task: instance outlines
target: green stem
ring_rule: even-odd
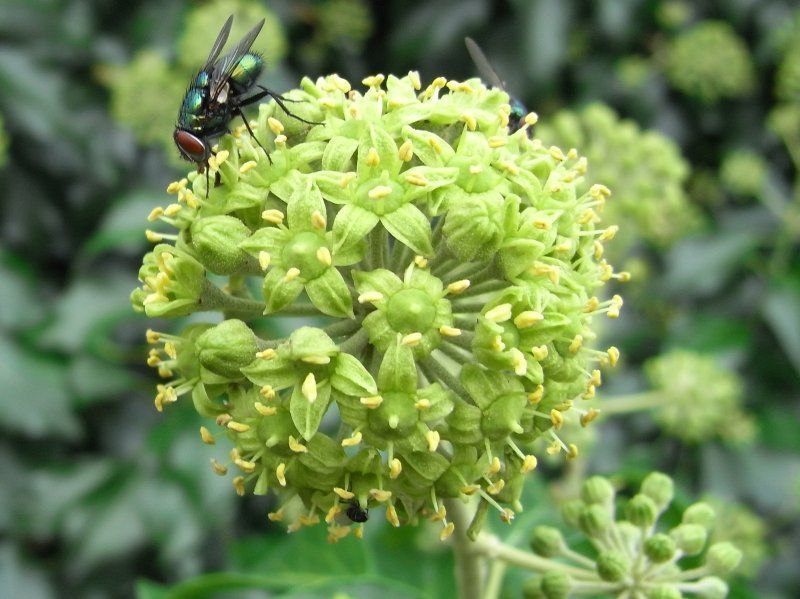
[[[471,519],[466,506],[459,500],[447,499],[445,503],[448,517],[452,519],[455,529],[451,538],[455,562],[455,575],[458,587],[458,599],[480,599],[482,595],[485,565],[481,555],[474,550],[473,542],[468,538],[466,533]]]
[[[372,268],[385,268],[385,253],[388,243],[386,229],[382,226],[376,226],[371,232],[369,238],[369,261]]]
[[[662,393],[658,391],[650,391],[640,393],[604,398],[598,403],[598,408],[602,414],[621,414],[640,411],[658,407],[663,404],[664,398]]]
[[[483,596],[483,599],[496,599],[499,597],[502,590],[502,585],[507,567],[505,563],[499,560],[493,560],[491,564]]]
[[[224,292],[209,281],[205,279],[199,301],[199,311],[219,311],[224,312],[227,317],[237,317],[245,320],[262,316],[265,308],[265,304],[252,300],[232,296]]]
[[[452,372],[432,354],[418,362],[423,371],[430,380],[435,380],[447,387],[462,398],[466,398],[467,395],[460,382],[456,374]]]
[[[461,314],[470,313],[478,313],[482,310],[486,303],[485,301],[479,300],[472,298],[465,298],[463,299],[455,299],[451,300],[453,304],[453,312]]]
[[[339,345],[340,351],[352,354],[354,355],[360,352],[368,342],[368,334],[365,329],[361,328],[351,337]]]
[[[342,321],[338,321],[322,329],[328,336],[332,337],[351,334],[360,328],[361,324],[358,320],[344,320]]]

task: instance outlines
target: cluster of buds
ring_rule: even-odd
[[[209,162],[210,176],[192,174],[168,187],[177,202],[154,210],[150,219],[177,229],[177,233],[147,232],[155,245],[140,270],[141,287],[131,294],[134,307],[152,317],[180,316],[203,311],[222,312],[221,324],[194,324],[177,336],[150,331],[151,363],[167,381],[158,388],[157,409],[186,396],[210,423],[200,431],[206,444],[226,435],[234,444],[226,461],[212,463],[216,472],[238,471],[233,483],[238,493],[276,491],[281,507],[269,515],[274,520],[288,519],[287,503],[303,508],[289,529],[326,520],[333,542],[350,532],[374,507],[383,506],[387,520],[395,526],[428,518],[441,523],[443,539],[454,531],[442,500],[477,496],[508,522],[519,508],[523,477],[538,465],[532,447],[545,438],[548,452],[575,458],[579,448],[558,436],[567,412],[589,413],[579,406],[601,383],[600,366],[616,364],[619,351],[592,349],[594,317],[618,317],[622,298],[598,299],[599,290],[609,279],[627,279],[603,259],[604,244],[617,230],[597,224],[609,191],[604,185],[582,186],[587,160],[530,138],[531,113],[517,131],[509,131],[509,98],[502,90],[488,89],[477,79],[460,82],[438,78],[425,88],[415,71],[402,78],[378,75],[365,79],[366,92],[356,91],[340,76],[303,80],[301,89],[288,92],[293,111],[316,126],[290,117],[272,103],[261,105],[252,140],[243,125],[221,140]],[[316,326],[299,326],[286,337],[273,335],[283,316],[317,316]]]
[[[699,223],[699,213],[691,203],[684,189],[689,172],[689,167],[676,144],[667,137],[655,131],[642,131],[635,122],[621,119],[610,107],[600,104],[592,104],[578,111],[563,110],[537,126],[537,136],[549,143],[579,148],[592,167],[581,185],[585,189],[594,184],[603,184],[615,190],[614,201],[609,204],[605,218],[620,225],[621,230],[613,248],[615,256],[622,256],[639,240],[658,246],[666,246],[693,230]]]
[[[673,86],[683,93],[704,103],[712,104],[725,99],[742,97],[751,92],[755,83],[755,68],[746,43],[727,22],[707,20],[698,23],[678,35],[669,46],[666,58],[666,74]]]
[[[566,503],[563,508],[563,516],[568,526],[581,532],[595,550],[591,556],[570,548],[561,532],[552,526],[539,526],[534,530],[531,540],[531,549],[540,559],[536,560],[536,568],[544,573],[527,580],[524,591],[525,598],[563,599],[575,596],[598,596],[641,597],[649,599],[678,599],[686,594],[709,599],[721,599],[727,596],[728,587],[723,578],[736,569],[742,558],[740,550],[729,542],[708,543],[709,536],[714,527],[715,512],[709,504],[701,502],[691,505],[683,512],[680,523],[668,530],[660,530],[658,521],[673,499],[673,483],[669,477],[660,473],[651,473],[643,481],[639,492],[618,508],[614,489],[607,479],[597,476],[586,479],[579,498]],[[684,559],[701,565],[686,568]]]

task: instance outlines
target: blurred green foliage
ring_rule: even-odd
[[[569,496],[583,471],[615,472],[615,485],[631,493],[651,468],[670,472],[681,492],[678,503],[706,493],[747,506],[760,524],[744,526],[766,560],[731,588],[734,597],[790,597],[800,584],[796,565],[800,559],[800,442],[796,431],[800,385],[800,104],[798,65],[800,16],[791,0],[714,0],[702,3],[651,0],[587,3],[576,0],[521,0],[182,2],[86,0],[4,0],[0,5],[0,111],[7,148],[0,164],[0,469],[0,597],[98,596],[165,597],[165,585],[179,583],[172,596],[208,596],[235,588],[257,588],[282,596],[444,597],[453,596],[450,553],[428,529],[394,531],[370,519],[364,540],[328,547],[313,528],[290,536],[265,518],[271,500],[239,500],[225,481],[212,475],[190,406],[158,416],[150,400],[152,380],[143,366],[145,321],[129,313],[128,296],[145,243],[141,233],[147,212],[164,201],[164,187],[177,173],[170,136],[187,73],[201,64],[225,14],[241,9],[243,28],[260,13],[274,16],[260,37],[269,67],[263,83],[277,90],[289,89],[303,76],[337,71],[355,81],[373,72],[421,71],[424,80],[443,74],[460,80],[476,74],[462,45],[465,34],[478,40],[511,91],[539,113],[545,126],[563,109],[579,114],[592,101],[607,104],[642,132],[657,131],[678,146],[691,171],[684,193],[708,226],[675,238],[669,249],[635,242],[621,257],[649,274],[628,284],[623,317],[604,334],[622,349],[623,367],[603,388],[602,398],[646,390],[641,364],[670,349],[688,349],[711,355],[744,378],[743,409],[755,420],[755,443],[743,448],[712,441],[688,446],[642,414],[604,419],[596,433],[601,441],[578,462],[548,466],[525,492],[527,509],[504,534],[508,543],[523,545],[534,525],[555,521],[553,493]],[[506,573],[503,596],[517,597],[525,575],[512,569]],[[242,576],[206,574],[221,571],[246,573]],[[589,161],[603,163],[603,151]]]

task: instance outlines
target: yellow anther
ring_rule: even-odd
[[[343,174],[339,182],[339,185],[342,189],[347,188],[351,181],[355,179],[357,175],[355,172],[348,172]]]
[[[172,217],[178,214],[182,209],[181,205],[177,203],[173,203],[169,205],[164,209],[164,214],[169,217]]]
[[[487,487],[487,492],[492,495],[496,495],[500,493],[504,489],[505,485],[505,480],[501,479],[493,483]]]
[[[304,380],[301,386],[301,392],[304,397],[311,403],[315,402],[317,398],[317,388],[316,381],[315,377],[313,373],[309,373]]]
[[[547,358],[549,351],[547,346],[543,344],[539,346],[535,346],[531,348],[531,353],[535,360],[540,362]]]
[[[145,235],[147,240],[153,243],[157,243],[163,240],[163,236],[156,232],[149,229],[145,231]]]
[[[232,420],[231,414],[224,413],[218,415],[215,419],[215,423],[219,426],[223,427],[227,425],[228,422]],[[239,455],[237,450],[236,457]],[[233,457],[230,459],[234,459]]]
[[[286,486],[286,479],[285,475],[286,471],[286,464],[282,462],[277,465],[276,471],[276,477],[280,485],[284,487]]]
[[[200,426],[200,435],[203,443],[210,445],[214,445],[216,442],[213,436],[210,432],[205,426]]]
[[[335,520],[338,515],[342,512],[341,504],[335,504],[327,511],[325,518],[325,522],[328,524],[332,524]],[[336,530],[347,530],[347,527],[336,527]]]
[[[394,527],[399,527],[400,525],[399,519],[394,505],[390,504],[386,510],[386,518],[389,523]]]
[[[513,175],[519,174],[519,168],[513,163],[506,160],[501,160],[497,162],[498,166],[509,173]]]
[[[520,313],[515,317],[513,322],[517,328],[528,328],[543,320],[544,317],[539,311],[528,310]]]
[[[368,197],[373,200],[382,199],[392,194],[392,187],[385,185],[378,185],[371,189],[368,193]]]
[[[391,491],[375,488],[369,490],[369,495],[379,502],[384,502],[388,500],[392,497]]]
[[[480,490],[480,486],[476,484],[470,484],[461,488],[460,491],[461,493],[469,496],[473,495]]]
[[[413,347],[418,345],[421,341],[423,337],[421,332],[413,332],[402,337],[400,341],[401,345]]]
[[[526,455],[521,465],[520,470],[523,474],[531,471],[535,469],[538,465],[538,461],[536,457],[532,455]]]
[[[437,154],[442,154],[443,150],[442,146],[438,139],[434,137],[430,137],[428,140],[428,143]]]
[[[265,271],[267,270],[269,266],[271,261],[271,257],[269,253],[265,251],[260,251],[258,255],[258,260],[260,268]]]
[[[537,113],[533,112],[529,112],[531,113],[526,114],[523,120],[525,124],[529,126],[533,126],[537,123],[539,118]]]
[[[167,186],[166,190],[168,194],[178,194],[182,190],[186,188],[188,181],[186,178],[180,179],[182,180],[172,182]]]
[[[274,512],[269,512],[267,516],[270,521],[275,522],[282,522],[284,515],[282,508]]]
[[[162,216],[163,216],[165,211],[162,207],[154,207],[149,214],[147,218],[148,221],[153,222],[157,220]]]
[[[589,189],[589,193],[593,198],[597,198],[610,197],[611,193],[610,189],[606,186],[602,184],[593,184]]]
[[[410,173],[410,172],[405,175],[405,179],[409,184],[421,187],[430,185],[430,181],[422,175],[418,173]]]
[[[462,329],[458,328],[447,325],[441,325],[439,329],[440,334],[447,337],[456,337],[462,335]]]
[[[252,160],[244,163],[240,166],[239,171],[241,174],[245,174],[257,166],[257,162]]]
[[[401,160],[405,162],[409,162],[413,157],[413,144],[411,140],[405,140],[398,150],[398,154]]]
[[[311,213],[311,223],[314,228],[321,230],[326,230],[327,222],[325,217],[320,211],[316,210]]]
[[[609,363],[613,368],[618,362],[620,355],[619,349],[613,346],[607,350],[608,360],[609,358]]]
[[[161,333],[151,330],[153,329],[147,329],[146,334],[146,339],[147,343],[152,344],[158,343],[161,337]]]
[[[505,350],[506,346],[502,339],[501,335],[496,335],[491,342],[491,347],[494,351],[501,352]]]
[[[431,82],[430,86],[434,88],[442,88],[446,86],[447,82],[446,78],[440,76],[436,78]]]
[[[250,426],[246,424],[231,420],[226,425],[228,429],[238,433],[242,433],[246,432],[250,430]]]
[[[402,464],[398,458],[393,458],[389,464],[389,471],[390,469],[389,477],[393,480],[398,478],[402,471]]]
[[[301,357],[300,360],[306,363],[316,365],[323,365],[331,363],[331,357],[324,355],[310,355]]]
[[[460,116],[460,118],[466,125],[469,130],[474,131],[477,127],[477,121],[473,114],[465,113]]]
[[[254,402],[253,406],[256,411],[263,416],[271,416],[277,413],[277,408],[273,406],[266,406],[260,402]]]
[[[349,447],[359,445],[361,442],[363,437],[360,432],[354,432],[351,436],[342,440],[341,445],[344,447]]]
[[[574,443],[570,443],[567,450],[566,455],[566,460],[573,460],[577,458],[579,454],[579,449]]]
[[[587,302],[584,308],[584,312],[591,312],[596,311],[600,304],[599,298],[592,296]]]
[[[554,440],[546,449],[546,453],[549,455],[557,455],[561,450],[561,445],[558,440]]]
[[[548,149],[549,155],[555,160],[560,162],[565,161],[566,157],[561,149],[556,146],[552,146]]]
[[[229,152],[226,150],[219,150],[216,155],[213,155],[208,158],[208,164],[211,169],[215,170],[219,170],[219,167],[226,162],[229,156]]]
[[[619,225],[611,225],[603,231],[599,238],[600,241],[605,241],[613,239],[619,230]]]
[[[366,158],[366,162],[368,166],[375,167],[380,164],[380,157],[375,147],[370,147],[367,154]]]
[[[354,528],[353,533],[354,538],[359,539],[363,539],[364,531],[363,533],[364,529],[363,526],[358,526]]]
[[[428,264],[428,260],[424,256],[418,255],[416,255],[413,260],[414,264],[419,268],[423,269],[427,268]]]
[[[415,408],[418,410],[426,410],[430,408],[431,404],[430,400],[426,399],[427,398],[423,398],[418,400],[415,402]]]
[[[468,289],[470,285],[470,281],[466,279],[463,279],[449,284],[446,289],[448,293],[455,295],[462,293]]]
[[[288,438],[288,445],[291,451],[298,453],[304,453],[308,451],[307,447],[301,443],[291,435]]]
[[[288,139],[286,135],[282,134],[275,136],[274,142],[277,147],[286,143]]]
[[[425,434],[428,445],[429,451],[434,452],[437,450],[440,440],[440,434],[436,431],[429,431]]]
[[[562,426],[564,422],[564,418],[561,412],[553,408],[550,412],[550,419],[553,426],[555,430],[559,430]]]
[[[352,120],[359,120],[362,114],[359,106],[355,104],[351,104],[348,108],[347,111]]]
[[[439,538],[442,542],[448,539],[453,533],[455,529],[454,523],[450,522],[445,525],[440,533]]]
[[[593,384],[589,384],[586,391],[582,394],[582,398],[586,400],[588,400],[594,398],[596,394],[596,388]]]
[[[228,468],[222,464],[217,461],[217,460],[212,458],[210,461],[212,470],[215,474],[221,476],[225,476],[228,472]]]
[[[275,224],[282,224],[284,220],[284,214],[280,210],[274,209],[267,209],[262,212],[262,218],[268,222]]]
[[[245,486],[244,484],[245,480],[243,476],[237,476],[232,479],[232,484],[236,493],[240,496],[244,496],[245,492]]]
[[[442,503],[437,510],[430,518],[431,521],[436,522],[443,521],[446,519],[447,513],[445,506]]]
[[[322,97],[317,100],[317,103],[321,106],[325,108],[334,108],[338,106],[339,102],[332,98],[328,97]]]
[[[332,256],[330,250],[324,246],[320,246],[317,250],[315,255],[318,261],[325,266],[328,267],[332,265]]]
[[[499,518],[505,523],[509,523],[514,520],[515,514],[512,510],[508,508],[504,508]]]
[[[527,363],[526,359],[524,355],[520,350],[516,348],[512,348],[509,353],[511,354],[511,361],[512,367],[514,371],[517,376],[524,376],[527,372]]]
[[[583,343],[583,336],[577,333],[568,347],[569,351],[573,354],[578,353],[582,347]]]
[[[614,295],[611,300],[611,304],[608,310],[608,318],[618,318],[619,316],[620,310],[623,304],[623,300],[621,296],[617,295]]]
[[[255,470],[257,465],[255,462],[246,460],[240,458],[236,458],[238,459],[233,460],[234,464],[243,471],[247,473],[251,473]]]
[[[488,143],[489,147],[494,148],[498,148],[507,145],[508,141],[508,137],[498,136],[493,136],[488,139]]]
[[[276,350],[272,348],[268,348],[258,352],[255,354],[257,358],[269,360],[275,358],[277,354]],[[271,390],[271,387],[267,386],[265,388],[269,387]]]
[[[491,476],[500,472],[501,468],[501,463],[498,457],[494,456],[491,461],[487,470],[487,475]]]
[[[591,408],[581,415],[580,419],[580,423],[583,427],[587,426],[599,416],[600,412],[593,408]]]
[[[173,359],[177,359],[177,353],[176,348],[173,342],[166,342],[164,345],[164,351],[168,356],[169,358]]]
[[[623,271],[618,273],[617,272],[616,279],[619,281],[623,283],[628,282],[631,280],[631,273],[627,271]]]
[[[418,71],[409,71],[407,77],[410,82],[415,90],[421,90],[421,85],[420,76]]]
[[[379,407],[383,401],[382,396],[378,395],[373,396],[360,397],[360,403],[370,409],[375,409]]]
[[[355,497],[354,493],[339,487],[334,487],[333,490],[336,495],[342,499],[348,501]]]
[[[484,169],[483,165],[475,164],[471,165],[470,164],[469,170],[470,174],[476,175],[481,173]]]
[[[369,303],[380,301],[384,299],[383,294],[377,291],[368,291],[363,293],[358,296],[357,300],[360,304]]]
[[[487,311],[484,315],[487,320],[497,323],[504,322],[512,318],[512,305],[509,303],[504,303],[496,306]]]
[[[284,281],[288,283],[300,276],[300,272],[299,268],[295,267],[290,267],[287,271],[284,277]]]
[[[284,125],[278,120],[273,117],[269,117],[267,120],[267,123],[272,132],[276,135],[283,133],[284,129]]]
[[[261,396],[268,400],[273,400],[276,396],[276,392],[271,385],[266,385],[261,388],[259,392]]]
[[[377,74],[375,75],[366,77],[362,81],[363,84],[368,87],[377,87],[381,86],[386,77],[382,74]]]
[[[600,369],[594,369],[591,373],[590,383],[596,386],[602,386],[602,375]]]
[[[302,526],[306,526],[306,527],[315,525],[319,523],[319,516],[316,514],[312,514],[310,515],[302,515],[298,517],[298,523]]]
[[[539,384],[534,391],[528,394],[528,399],[530,403],[534,405],[539,403],[543,399],[544,388],[542,384]]]

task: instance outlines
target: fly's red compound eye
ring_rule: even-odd
[[[202,162],[208,157],[208,147],[202,139],[184,130],[176,129],[174,133],[174,140],[178,148],[185,157],[196,162]]]

